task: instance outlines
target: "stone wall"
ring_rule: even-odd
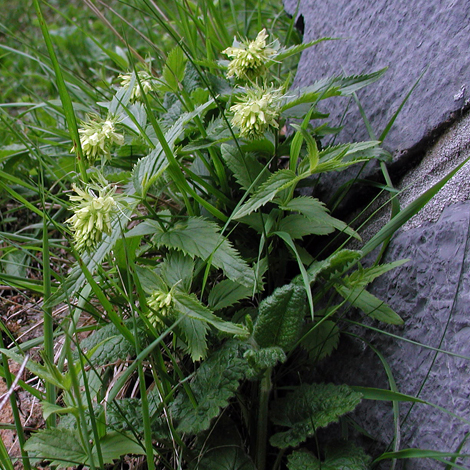
[[[390,173],[395,184],[404,190],[399,199],[403,208],[464,159],[470,157],[470,114],[466,114],[470,101],[470,2],[466,0],[299,0],[285,0],[285,8],[304,29],[304,42],[326,36],[344,38],[319,44],[303,53],[295,81],[297,86],[310,84],[323,77],[344,73],[351,74],[369,72],[388,66],[385,78],[357,94],[375,131],[379,134],[418,79],[422,77],[383,145],[394,154]],[[377,281],[371,290],[389,303],[406,321],[403,327],[387,329],[391,333],[434,348],[446,350],[462,356],[470,356],[470,248],[469,237],[470,215],[470,165],[466,165],[426,208],[397,233],[387,251],[385,261],[410,258],[410,262]],[[382,352],[389,363],[401,392],[416,395],[444,407],[470,422],[470,360],[445,354],[406,342],[370,332],[365,335]],[[409,405],[401,405],[401,448],[416,447],[455,452],[470,428],[467,423],[424,405],[415,405],[408,415]],[[350,340],[323,368],[325,376],[345,378],[351,384],[387,387],[387,381],[375,353]],[[369,403],[362,406],[356,417],[372,435],[377,435],[383,448],[393,434],[393,418],[390,403]],[[352,102],[345,117],[341,140],[367,140],[368,136],[357,107]],[[338,125],[346,104],[341,98],[327,102],[331,125]],[[445,468],[445,464],[424,460],[406,463],[407,470]],[[387,220],[387,214],[380,214],[367,229],[370,236]],[[462,451],[470,453],[470,445],[465,445]],[[372,178],[375,170],[372,166],[368,172]],[[350,173],[337,178],[351,178]]]

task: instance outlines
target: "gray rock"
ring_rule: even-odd
[[[321,78],[338,74],[366,73],[389,66],[384,78],[357,94],[377,136],[382,131],[420,75],[424,74],[384,142],[384,146],[393,153],[392,175],[403,192],[399,200],[404,208],[470,155],[470,115],[464,114],[470,104],[470,2],[466,0],[375,0],[326,0],[322,3],[311,0],[284,0],[286,9],[305,29],[304,42],[327,36],[345,38],[340,41],[325,42],[303,52],[293,86],[306,86]],[[368,324],[404,338],[405,342],[367,329],[362,332],[365,339],[376,346],[390,366],[400,392],[419,396],[460,416],[463,421],[423,404],[400,404],[401,448],[416,447],[455,453],[470,428],[470,369],[470,243],[469,163],[468,163],[425,209],[396,234],[389,246],[384,262],[410,257],[410,262],[377,280],[369,290],[387,303],[406,320],[404,327],[386,327],[366,319]],[[376,354],[361,341],[346,338],[341,347],[320,369],[324,379],[366,386],[389,388],[387,376]],[[355,415],[361,425],[380,441],[368,449],[376,455],[392,441],[394,427],[392,406],[386,402],[365,402]],[[370,139],[356,105],[351,103],[343,120],[344,128],[339,137],[344,142]],[[348,100],[336,98],[324,102],[332,125],[339,125]],[[397,467],[418,470],[444,468],[445,464],[429,460],[412,460]],[[323,193],[331,197],[328,188],[334,180],[336,186],[355,176],[354,172],[346,172],[324,179]],[[388,214],[378,215],[363,235],[366,241],[387,221]],[[358,208],[355,196],[343,208],[346,212]],[[450,351],[465,358],[434,351],[424,346]],[[378,167],[371,165],[365,174],[371,175]],[[470,454],[470,444],[465,444],[462,451]]]
[[[466,0],[396,0],[392,2],[385,0],[368,1],[358,0],[326,0],[322,2],[311,0],[300,0],[297,15],[302,15],[305,26],[304,42],[323,37],[342,37],[341,41],[326,41],[303,52],[295,80],[295,86],[308,85],[321,78],[338,74],[357,74],[389,67],[384,78],[357,94],[375,131],[378,136],[400,105],[405,96],[424,71],[423,77],[399,116],[384,143],[385,147],[394,152],[397,158],[412,153],[455,117],[469,104],[470,90],[470,2]],[[340,135],[342,141],[367,140],[368,136],[356,105],[352,103],[344,119],[345,128]],[[327,107],[332,123],[338,125],[346,104],[344,99],[328,100]],[[286,9],[291,14],[295,14],[297,1],[285,0]]]
[[[374,284],[372,292],[403,316],[406,325],[399,327],[388,327],[366,319],[366,324],[404,338],[409,342],[366,330],[361,334],[381,352],[390,366],[400,392],[421,398],[444,408],[469,421],[465,423],[425,404],[415,404],[411,410],[409,404],[400,404],[402,448],[417,447],[446,452],[455,452],[469,430],[470,416],[469,400],[470,386],[468,379],[470,371],[470,318],[467,311],[470,300],[470,246],[469,242],[470,200],[447,207],[437,222],[424,225],[399,233],[390,246],[384,261],[410,258],[408,263],[381,277]],[[347,342],[322,368],[326,378],[355,385],[384,388],[390,388],[383,366],[373,351],[357,341],[355,343]],[[364,402],[356,414],[357,421],[371,434],[381,442],[368,450],[377,453],[383,452],[393,437],[393,414],[390,404],[385,402]],[[438,463],[426,460],[414,460],[407,468],[426,470],[445,467]],[[422,345],[444,350],[469,358],[465,359],[426,348]]]

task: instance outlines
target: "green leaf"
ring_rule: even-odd
[[[309,330],[300,343],[303,348],[308,351],[310,360],[317,362],[330,355],[338,346],[340,333],[338,328],[335,322],[326,320],[316,325],[308,325]]]
[[[353,250],[344,249],[336,252],[324,261],[314,262],[307,270],[310,277],[315,279],[320,274],[325,279],[339,278],[344,273],[362,257],[362,252]]]
[[[300,179],[292,170],[284,169],[272,174],[269,178],[251,198],[244,204],[240,207],[233,217],[235,219],[239,219],[253,212],[275,198],[278,193],[285,189],[289,188],[297,183]]]
[[[257,372],[262,372],[269,368],[275,367],[278,363],[283,363],[286,361],[287,357],[283,349],[279,347],[267,347],[269,348],[254,349],[250,349],[245,352],[244,356],[247,360],[251,367]]]
[[[68,390],[71,385],[70,373],[62,374],[55,365],[51,363],[44,366],[30,359],[29,359],[25,367],[36,376],[61,389]],[[7,349],[0,349],[0,353],[3,354],[18,364],[22,364],[24,360],[23,356]]]
[[[464,454],[448,452],[443,452],[432,450],[412,448],[407,449],[403,449],[399,451],[395,452],[387,452],[381,455],[381,456],[374,460],[374,464],[379,461],[391,459],[426,458],[432,458],[441,462],[454,466],[458,468],[465,468],[444,459],[451,457],[461,458],[470,457],[470,454]]]
[[[244,154],[235,146],[226,144],[222,144],[221,149],[221,154],[223,159],[234,175],[235,178],[242,188],[242,189],[252,191],[266,181],[270,174],[269,170],[259,162],[254,154]],[[256,180],[256,185],[252,185]]]
[[[190,355],[192,360],[195,362],[205,358],[208,349],[206,337],[209,329],[208,324],[199,318],[182,314],[178,325],[177,329],[186,345],[185,349]]]
[[[88,455],[81,445],[78,430],[56,429],[51,429],[41,430],[35,433],[29,438],[24,447],[31,457],[33,457],[51,461],[49,465],[63,468],[87,463]]]
[[[326,235],[331,233],[335,230],[332,225],[321,220],[310,219],[300,214],[294,214],[283,217],[278,226],[278,230],[289,234],[294,239],[299,239],[305,236],[314,234],[315,235]]]
[[[285,352],[294,346],[299,337],[302,326],[307,310],[307,299],[304,287],[292,284],[288,284],[275,290],[271,296],[263,300],[259,307],[259,313],[254,328],[253,337],[261,347],[281,347]]]
[[[346,441],[341,441],[327,446],[325,451],[326,457],[324,462],[320,462],[316,456],[305,450],[295,451],[288,457],[288,470],[369,470],[370,466],[371,457],[366,454],[362,448],[356,447],[353,443]]]
[[[164,246],[180,251],[192,257],[196,256],[206,261],[208,261],[217,268],[222,269],[228,278],[247,287],[252,287],[255,283],[255,277],[253,271],[232,246],[230,242],[220,234],[219,227],[214,223],[201,218],[193,217],[189,217],[178,222],[173,226],[164,231],[159,224],[149,222],[155,227],[153,240],[157,247]]]
[[[337,78],[336,83],[342,96],[346,96],[350,95],[363,88],[373,83],[382,77],[387,70],[387,66],[375,72],[368,74],[357,75],[342,77]]]
[[[229,279],[226,279],[215,285],[211,290],[208,297],[208,304],[211,309],[215,311],[231,306],[243,299],[250,297],[253,293],[253,289],[242,285]]]
[[[361,268],[355,271],[350,275],[344,278],[345,283],[350,287],[364,287],[366,286],[378,277],[395,268],[407,263],[410,259],[404,259],[393,262],[364,269]]]
[[[180,252],[176,251],[168,254],[165,259],[160,265],[159,272],[162,277],[169,287],[176,286],[181,290],[188,292],[190,291],[194,273],[194,260]]]
[[[315,434],[316,430],[337,421],[339,417],[354,410],[361,400],[362,395],[345,385],[321,384],[303,384],[285,397],[274,401],[272,408],[271,418],[274,424],[289,427],[289,430],[275,434],[271,437],[270,441],[273,446],[281,448],[294,447]]]
[[[162,78],[164,83],[158,87],[163,91],[175,92],[179,91],[179,85],[182,81],[184,77],[186,58],[181,47],[178,46],[173,49],[170,52],[162,72]]]
[[[291,211],[296,211],[301,213],[319,227],[324,227],[324,231],[329,227],[332,229],[336,229],[345,233],[359,240],[361,240],[360,236],[351,228],[345,223],[340,220],[335,218],[328,214],[328,210],[322,202],[315,198],[309,197],[299,197],[291,200],[286,204],[280,207],[281,209]]]
[[[411,402],[428,404],[427,402],[415,397],[390,390],[384,389],[380,389],[367,387],[351,386],[352,389],[361,393],[364,399],[387,401]]]
[[[169,164],[161,145],[159,145],[146,156],[140,159],[134,167],[132,173],[132,178],[134,186],[138,195],[145,196],[148,190],[163,173],[167,168]]]
[[[341,296],[355,307],[360,309],[367,315],[373,318],[388,324],[399,325],[403,324],[403,321],[399,315],[395,312],[383,301],[379,299],[369,292],[360,287],[354,288],[350,288],[340,285],[335,285],[334,287]]]
[[[131,454],[142,455],[146,453],[143,445],[137,442],[133,436],[118,432],[110,432],[100,439],[99,443],[104,464],[112,464],[114,460],[119,458],[123,455]],[[98,461],[97,454],[98,456],[97,446],[94,446],[92,450],[94,461]]]
[[[226,407],[238,388],[240,380],[244,379],[247,363],[242,357],[242,347],[240,343],[232,341],[225,344],[200,365],[196,372],[193,380],[190,385],[196,401],[197,405],[193,405],[185,393],[181,392],[170,406],[173,416],[178,422],[178,431],[190,434],[197,434],[208,429],[212,420],[219,415],[221,409]]]
[[[196,319],[203,321],[213,326],[222,332],[233,335],[238,335],[244,337],[248,336],[248,331],[240,325],[237,325],[231,322],[225,321],[215,315],[193,294],[187,294],[179,292],[175,292],[174,296],[175,302],[175,309],[184,315]]]
[[[205,452],[204,456],[199,463],[195,466],[195,470],[257,470],[250,458],[240,446],[230,445],[209,449],[209,450]]]
[[[142,400],[139,398],[125,398],[108,403],[106,417],[108,427],[114,431],[119,432],[136,432],[140,434],[144,434],[144,423],[142,411]],[[152,390],[147,394],[148,406],[148,410],[152,432],[155,439],[170,439],[170,434],[169,429],[164,417],[161,416],[162,402],[156,390]]]
[[[47,420],[50,415],[55,414],[72,414],[78,418],[79,410],[75,407],[64,407],[44,401],[41,402],[43,414],[44,419]]]

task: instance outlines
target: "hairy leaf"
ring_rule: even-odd
[[[304,384],[298,387],[296,391],[289,393],[286,397],[274,401],[272,408],[271,419],[277,425],[289,427],[289,430],[275,434],[271,437],[270,441],[273,446],[281,448],[294,447],[314,435],[317,429],[324,427],[335,421],[341,416],[352,411],[360,403],[362,395],[354,391],[346,385],[321,384]]]
[[[244,356],[248,361],[248,362],[255,372],[261,372],[268,368],[272,368],[279,363],[284,363],[287,358],[285,353],[282,348],[278,347],[267,347],[269,348],[254,349],[250,349],[245,352]]]
[[[307,312],[307,299],[304,287],[293,284],[288,284],[275,290],[271,296],[262,301],[259,307],[259,312],[257,320],[255,324],[253,334],[254,338],[261,347],[281,347],[284,351],[288,351],[295,343],[299,337],[304,318]]]
[[[316,456],[305,450],[295,451],[288,457],[288,470],[368,470],[372,458],[366,454],[362,448],[357,447],[352,443],[348,441],[340,441],[333,444],[327,445],[325,453],[326,457],[324,462],[320,462]]]
[[[402,318],[395,312],[383,301],[379,299],[372,294],[361,287],[354,288],[350,288],[340,285],[335,285],[335,288],[341,296],[355,307],[360,309],[367,315],[373,318],[388,324],[399,325],[403,324]]]
[[[154,243],[158,246],[164,246],[181,251],[192,257],[197,256],[205,261],[209,261],[217,268],[222,269],[227,277],[247,287],[252,287],[255,282],[254,272],[242,258],[227,239],[220,234],[219,227],[214,223],[204,219],[195,217],[190,217],[177,223],[165,231],[157,223],[153,224],[155,229],[155,234],[153,238]]]
[[[178,431],[190,434],[195,434],[208,429],[213,418],[218,416],[222,408],[226,407],[238,388],[240,381],[244,378],[247,364],[242,355],[242,347],[241,343],[231,341],[227,343],[204,361],[196,372],[195,376],[190,385],[198,405],[194,407],[187,395],[182,390],[170,407],[178,423]]]

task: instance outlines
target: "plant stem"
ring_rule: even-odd
[[[272,387],[271,378],[272,368],[268,368],[265,372],[261,380],[260,385],[259,403],[256,443],[256,450],[255,461],[257,470],[265,470],[266,466],[267,436],[268,412],[269,397]]]

